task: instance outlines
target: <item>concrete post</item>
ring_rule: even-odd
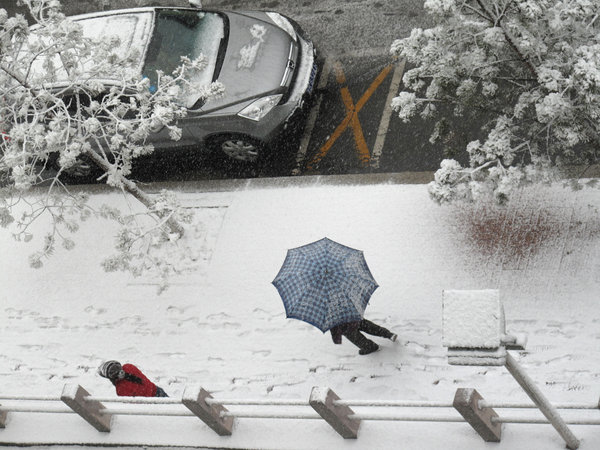
[[[229,411],[224,406],[216,404],[210,405],[206,403],[206,399],[213,398],[207,391],[198,386],[190,386],[185,388],[182,398],[182,403],[212,429],[218,434],[222,436],[228,436],[232,434],[233,420],[232,416],[222,417],[220,413]]]
[[[569,449],[574,450],[578,448],[580,443],[568,427],[556,409],[546,398],[533,381],[524,371],[512,356],[507,353],[506,358],[506,368],[529,396],[565,441]]]
[[[360,425],[360,419],[351,419],[347,416],[354,414],[353,410],[347,406],[343,405],[335,405],[333,402],[340,399],[331,389],[327,388],[313,387],[310,397],[309,403],[317,413],[333,427],[340,435],[346,439],[356,439],[358,434],[358,429]]]
[[[89,423],[97,430],[103,432],[109,432],[112,415],[100,413],[106,407],[101,403],[94,400],[86,400],[90,395],[83,387],[73,384],[68,384],[64,386],[61,396],[61,400]]]
[[[497,413],[491,408],[479,408],[479,401],[483,399],[480,394],[474,389],[470,389],[458,388],[453,403],[454,407],[486,442],[501,442],[501,423],[492,423],[492,417],[498,417]]]
[[[7,411],[0,411],[0,428],[5,428],[6,426],[7,419],[8,413]]]

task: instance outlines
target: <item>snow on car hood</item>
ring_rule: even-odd
[[[208,109],[210,109],[267,95],[279,90],[288,59],[292,39],[288,34],[271,23],[260,20],[236,13],[227,13],[230,22],[228,43],[224,61],[218,79],[225,87],[225,95],[218,99],[211,99]]]

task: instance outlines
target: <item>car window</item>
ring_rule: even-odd
[[[181,63],[181,56],[186,56],[193,60],[202,54],[206,58],[207,66],[205,70],[194,74],[191,82],[200,86],[206,85],[213,81],[221,42],[225,35],[224,26],[224,19],[217,13],[187,10],[163,9],[157,12],[155,25],[149,46],[147,50],[143,71],[143,75],[149,77],[151,84],[151,89],[157,85],[157,70],[170,75]],[[187,94],[187,98],[181,100],[184,105],[190,107],[196,103],[201,94]]]

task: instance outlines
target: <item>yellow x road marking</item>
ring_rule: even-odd
[[[334,68],[336,79],[341,86],[340,91],[346,111],[346,115],[342,121],[312,160],[307,166],[309,170],[319,163],[326,155],[335,142],[349,125],[352,128],[357,151],[360,163],[364,166],[368,165],[370,161],[370,152],[364,137],[363,131],[358,116],[359,112],[392,69],[392,65],[386,66],[365,92],[355,105],[346,83],[346,79],[340,62],[336,62]]]

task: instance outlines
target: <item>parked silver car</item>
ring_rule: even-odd
[[[207,58],[209,63],[204,82],[219,81],[225,86],[225,94],[204,104],[201,99],[185,98],[188,115],[177,124],[184,130],[180,141],[171,141],[167,128],[156,132],[150,139],[157,151],[176,147],[193,146],[202,149],[221,151],[230,158],[249,163],[257,162],[261,154],[289,123],[294,120],[313,90],[319,71],[315,48],[296,23],[277,12],[241,11],[231,12],[202,10],[195,8],[147,7],[85,14],[70,17],[82,25],[85,34],[101,34],[105,30],[116,30],[132,45],[140,47],[144,56],[142,74],[155,83],[157,69],[169,74],[179,65],[181,55],[193,59],[201,53]]]

